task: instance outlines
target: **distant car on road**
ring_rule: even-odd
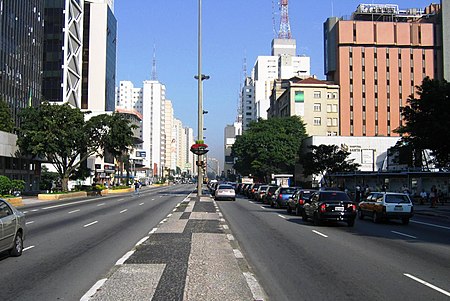
[[[216,188],[214,198],[216,200],[226,199],[230,199],[233,201],[235,201],[235,190],[233,186],[228,184],[220,184],[217,186],[217,190]]]
[[[289,199],[287,202],[287,213],[290,214],[293,212],[298,216],[302,216],[303,207],[306,201],[308,201],[313,192],[317,191],[316,190],[308,189],[298,189]]]
[[[377,223],[383,220],[396,219],[400,219],[404,225],[409,224],[409,219],[414,215],[414,207],[409,196],[404,193],[382,192],[373,192],[368,195],[366,199],[359,203],[358,214],[359,219],[364,219],[365,215],[371,217],[374,222]]]
[[[23,241],[27,233],[27,229],[25,223],[25,215],[10,204],[4,199],[0,199],[0,252],[8,251],[11,256],[21,256],[23,249]]]
[[[270,203],[271,207],[283,208],[286,207],[288,199],[295,193],[295,191],[299,188],[295,187],[280,187],[275,191]]]
[[[254,196],[255,201],[262,201],[263,196],[265,195],[266,191],[267,190],[269,186],[267,185],[262,185],[255,191]]]
[[[310,217],[316,226],[321,225],[323,221],[345,221],[349,227],[353,227],[356,216],[356,204],[352,202],[347,193],[340,191],[335,191],[321,190],[313,193],[308,201],[305,202],[303,211],[302,212],[302,220],[307,221]]]

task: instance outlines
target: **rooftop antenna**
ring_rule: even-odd
[[[288,0],[281,0],[280,4],[281,6],[280,31],[279,29],[278,38],[281,39],[291,39],[291,34],[289,18],[288,9]]]
[[[152,69],[151,80],[156,81],[157,79],[156,61],[156,47],[154,44],[153,54]]]
[[[272,15],[273,31],[273,36],[276,37],[277,35],[276,27],[275,8],[275,1],[277,0],[272,0]]]

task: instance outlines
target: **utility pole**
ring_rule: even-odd
[[[202,74],[202,2],[203,1],[199,0],[198,5],[198,73],[197,77],[198,83],[198,132],[197,141],[203,141],[203,95],[202,83],[203,79]],[[203,168],[199,165],[202,161],[203,157],[202,155],[198,155],[198,162],[197,167],[198,174],[197,185],[197,195],[198,197],[202,196],[203,174]]]

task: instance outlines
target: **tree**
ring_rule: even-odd
[[[326,186],[331,185],[331,177],[333,173],[344,172],[351,172],[356,171],[360,164],[353,163],[354,159],[350,160],[348,158],[350,152],[340,149],[335,145],[323,145],[312,145],[308,147],[311,151],[301,157],[300,162],[302,164],[305,176],[316,175],[322,175]]]
[[[303,121],[297,116],[280,118],[272,118],[251,123],[249,129],[243,133],[243,135],[237,137],[232,149],[232,154],[236,159],[234,167],[240,174],[245,175],[251,174],[265,180],[272,174],[283,173],[293,173],[297,159],[302,140],[306,137],[305,127]]]
[[[83,162],[90,156],[102,156],[103,149],[108,141],[112,124],[110,116],[104,114],[92,117],[85,122],[85,114],[90,112],[83,112],[79,109],[73,108],[67,104],[61,105],[52,105],[48,103],[42,103],[40,107],[36,108],[31,107],[23,109],[20,114],[21,120],[21,127],[19,130],[17,144],[22,155],[30,155],[34,157],[44,158],[52,163],[60,177],[63,191],[67,191],[69,177],[74,174]],[[123,131],[128,132],[125,126]]]
[[[401,113],[405,123],[394,131],[402,135],[401,141],[402,145],[410,147],[420,154],[421,151],[429,149],[434,157],[434,162],[437,167],[450,168],[450,133],[448,130],[450,127],[450,84],[446,81],[432,80],[426,77],[423,81],[421,86],[417,86],[419,98],[416,98],[412,95],[408,98],[406,107],[401,108]]]
[[[0,100],[0,131],[2,131],[12,133],[14,129],[14,123],[11,117],[11,112],[9,107],[7,103],[2,100]]]

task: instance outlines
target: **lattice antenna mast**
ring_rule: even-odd
[[[289,18],[288,9],[288,0],[281,0],[280,4],[281,6],[280,8],[281,12],[280,25],[280,29],[278,34],[278,38],[281,39],[291,39],[291,34]]]
[[[151,80],[155,81],[157,80],[157,76],[156,61],[156,46],[154,45],[153,57],[152,66],[152,71]]]
[[[243,65],[243,77],[241,80],[239,92],[238,104],[237,111],[237,119],[238,123],[240,120],[238,119],[242,119],[243,109],[243,98],[242,96],[244,84],[245,84],[247,75],[247,64],[246,55],[244,56]]]

